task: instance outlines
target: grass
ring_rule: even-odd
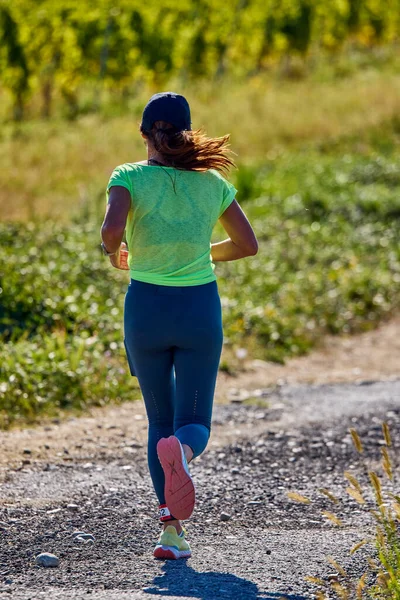
[[[346,136],[363,138],[364,132],[388,122],[400,113],[400,76],[394,72],[383,72],[370,68],[342,79],[308,80],[295,83],[274,78],[254,77],[243,83],[221,81],[218,85],[204,83],[182,88],[192,106],[193,126],[204,126],[210,135],[220,135],[230,132],[233,146],[241,165],[267,161],[288,148],[301,151],[307,146],[326,143]],[[142,109],[150,92],[145,92],[130,101],[128,114],[110,117],[103,114],[86,114],[73,123],[62,120],[36,121],[19,124],[3,124],[0,135],[0,157],[2,168],[0,175],[0,204],[3,220],[46,218],[67,221],[86,207],[104,200],[104,188],[112,170],[117,164],[144,159],[144,145],[137,131]]]
[[[108,402],[134,399],[140,397],[137,381],[130,378],[125,365],[122,328],[123,280],[119,271],[106,269],[98,247],[98,229],[92,224],[71,225],[63,227],[50,223],[41,226],[30,224],[16,224],[0,225],[1,250],[0,283],[0,333],[3,343],[0,348],[0,427],[6,428],[13,424],[31,423],[43,416],[54,416],[67,410],[80,412],[90,405],[102,405]]]
[[[364,137],[362,152],[357,151],[360,142],[351,138],[298,152],[289,150],[261,162],[249,164],[238,171],[237,184],[243,195],[243,205],[255,229],[260,245],[259,255],[240,261],[216,264],[224,318],[225,341],[222,365],[228,372],[232,366],[229,360],[242,347],[252,356],[283,363],[287,357],[305,353],[327,333],[348,333],[370,329],[397,309],[400,303],[400,251],[398,243],[398,222],[400,215],[400,142],[395,121]],[[128,275],[110,268],[99,250],[99,223],[103,208],[94,209],[95,203],[69,224],[51,222],[7,223],[0,225],[0,283],[1,293],[0,334],[5,342],[0,353],[0,409],[4,426],[23,419],[33,420],[55,408],[78,408],[112,398],[128,399],[131,390],[138,396],[128,374],[123,350],[122,313]],[[115,384],[111,391],[104,382],[105,356],[110,358],[109,375]],[[81,353],[78,370],[68,365],[76,353]],[[57,394],[51,392],[52,373],[58,373]],[[213,236],[219,240],[224,234],[218,225]],[[14,377],[13,364],[18,364],[19,377]],[[48,352],[46,344],[56,347]]]
[[[231,130],[233,146],[238,152],[239,170],[231,175],[239,191],[238,197],[256,231],[261,248],[257,256],[216,267],[224,317],[225,344],[220,368],[232,373],[238,365],[237,350],[244,347],[251,356],[283,363],[287,357],[302,354],[317,344],[326,333],[350,333],[370,329],[398,309],[400,302],[400,252],[398,242],[398,222],[400,215],[400,125],[398,118],[400,77],[368,69],[341,80],[312,80],[292,83],[252,78],[247,87],[221,82],[218,95],[213,86],[193,87],[188,95],[193,105],[193,115],[214,135]],[[81,410],[88,405],[138,396],[137,380],[129,377],[123,352],[122,313],[127,276],[109,267],[99,251],[99,228],[105,206],[105,186],[112,168],[118,163],[143,157],[144,148],[135,128],[143,102],[138,98],[130,116],[111,117],[89,114],[72,123],[52,121],[3,126],[0,136],[0,155],[2,162],[0,197],[3,221],[0,225],[0,335],[3,342],[0,352],[0,426],[7,427],[16,422],[31,421],[67,408]],[[226,237],[218,224],[213,239]]]
[[[378,142],[372,133],[372,141],[364,147],[364,154],[356,152],[357,142],[344,142],[336,147],[305,151],[301,154],[289,151],[254,168],[253,178],[246,176],[256,189],[255,198],[246,200],[244,205],[260,242],[260,253],[250,260],[221,265],[219,271],[224,306],[229,324],[227,332],[239,346],[247,347],[255,331],[259,344],[258,353],[269,359],[283,361],[287,355],[304,353],[326,333],[350,333],[369,329],[381,319],[387,317],[399,306],[400,270],[397,225],[400,213],[397,190],[400,182],[398,135],[381,129]]]
[[[357,578],[352,577],[349,569],[345,570],[333,557],[328,557],[328,561],[338,573],[327,581],[311,576],[305,578],[318,587],[316,596],[318,600],[326,600],[333,597],[343,600],[397,600],[400,596],[400,537],[399,533],[400,513],[400,496],[387,489],[384,479],[393,487],[393,471],[390,453],[392,444],[389,428],[385,422],[382,426],[384,442],[381,448],[382,458],[380,467],[381,475],[374,471],[363,460],[363,476],[369,481],[369,485],[363,487],[352,473],[345,471],[344,476],[346,480],[346,493],[358,503],[360,509],[368,512],[374,525],[372,536],[356,542],[350,550],[350,555],[354,556],[361,548],[372,548],[363,558],[364,572],[362,576]],[[356,431],[352,428],[350,431],[355,449],[361,457],[364,451],[361,440]],[[305,504],[312,503],[309,499],[296,492],[288,492],[288,496],[291,500]],[[323,515],[340,528],[343,524],[341,520],[334,512],[322,511]],[[336,509],[341,501],[328,490],[320,490],[323,495],[329,498]]]
[[[52,418],[71,411],[79,414],[91,406],[103,406],[110,402],[117,402],[140,398],[138,387],[133,385],[128,378],[123,363],[122,347],[115,342],[106,350],[103,344],[93,336],[89,337],[67,335],[65,331],[61,330],[44,335],[35,335],[29,339],[21,338],[17,342],[5,344],[0,351],[0,429],[6,429],[13,425],[21,425],[39,420],[44,416]]]

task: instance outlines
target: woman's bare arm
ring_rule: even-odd
[[[219,220],[229,237],[229,239],[211,245],[211,254],[213,262],[220,261],[230,261],[257,254],[258,250],[258,243],[253,230],[246,216],[235,199],[221,216]]]
[[[117,268],[121,268],[125,270],[128,268],[126,263],[127,255],[124,244],[121,250],[121,245],[126,225],[127,218],[131,205],[131,199],[129,191],[122,186],[114,186],[110,188],[109,198],[103,223],[101,229],[101,238],[108,252],[116,252],[116,254],[110,257],[111,264]]]

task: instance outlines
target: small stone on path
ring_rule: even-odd
[[[91,534],[83,532],[75,532],[73,535],[75,541],[79,542],[80,543],[94,543],[95,541],[95,537]]]
[[[77,536],[74,538],[75,542],[76,542],[87,545],[88,544],[92,544],[94,543],[94,539],[90,538],[84,538],[80,536]]]
[[[222,512],[220,515],[220,520],[225,522],[230,520],[231,519],[231,515],[227,513]]]
[[[42,553],[37,556],[35,560],[37,565],[45,567],[56,567],[59,565],[59,561],[58,557],[52,554],[48,553]]]

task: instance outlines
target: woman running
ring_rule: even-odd
[[[221,306],[214,269],[216,261],[230,261],[257,254],[258,246],[252,227],[235,199],[236,189],[223,177],[233,165],[228,147],[229,136],[208,139],[200,130],[192,131],[189,105],[183,96],[168,92],[154,95],[144,109],[140,131],[146,143],[148,156],[146,161],[122,164],[114,170],[107,186],[108,204],[101,232],[103,250],[115,268],[129,270],[131,279],[125,299],[124,320],[124,341],[131,374],[137,377],[144,400],[148,418],[148,464],[155,491],[159,501],[160,519],[164,526],[154,552],[156,558],[173,559],[190,557],[191,551],[180,522],[190,517],[194,508],[195,492],[187,464],[204,451],[209,440],[214,393],[223,341]],[[218,218],[230,238],[211,245],[211,235]],[[127,244],[121,242],[125,231]]]

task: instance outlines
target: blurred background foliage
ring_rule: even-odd
[[[238,199],[252,222],[260,243],[258,256],[216,267],[224,314],[225,341],[221,368],[231,372],[241,368],[239,349],[247,348],[249,357],[284,362],[286,358],[307,352],[328,333],[348,334],[369,329],[398,310],[400,298],[400,89],[398,40],[400,0],[239,0],[229,3],[210,0],[173,2],[97,2],[0,0],[0,164],[0,428],[95,405],[140,397],[137,380],[129,377],[123,346],[122,310],[128,275],[111,268],[99,250],[99,231],[105,208],[105,186],[115,165],[143,159],[145,149],[137,130],[143,106],[152,92],[170,88],[185,94],[191,104],[194,126],[203,125],[211,136],[229,133],[239,168],[230,175],[238,190]],[[213,234],[216,241],[226,236],[218,224]]]
[[[312,67],[318,57],[325,53],[332,56],[349,44],[360,49],[370,48],[397,41],[400,21],[400,0],[234,0],[228,3],[217,0],[183,0],[177,4],[172,0],[141,2],[137,0],[99,0],[92,2],[85,0],[0,0],[0,66],[2,85],[12,104],[14,119],[22,119],[26,107],[33,95],[40,97],[40,113],[46,118],[52,114],[54,96],[63,98],[67,115],[73,118],[79,112],[81,92],[86,83],[94,86],[92,102],[95,108],[99,100],[96,84],[124,95],[134,94],[141,85],[163,87],[172,79],[190,80],[219,78],[225,75],[240,77],[254,75],[279,64],[287,75],[300,76],[307,65]]]

